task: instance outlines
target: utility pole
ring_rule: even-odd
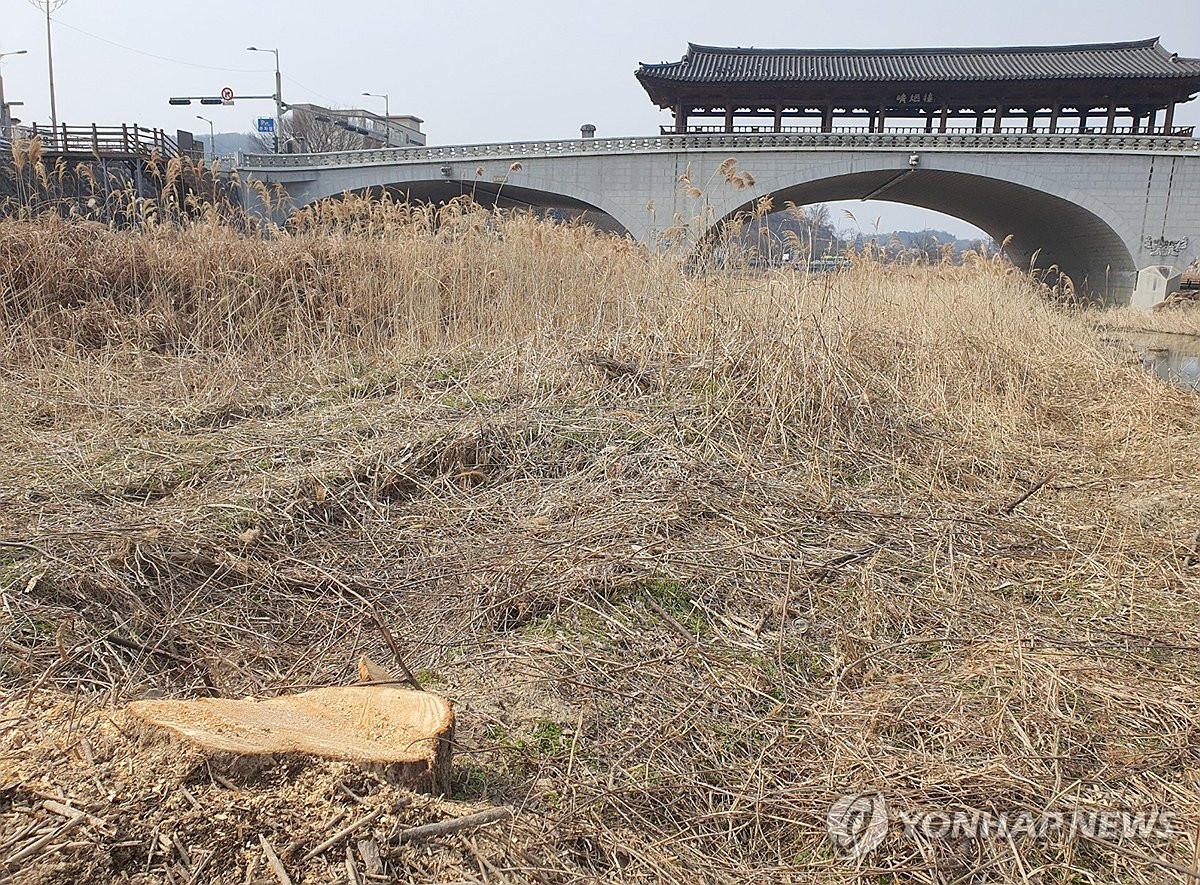
[[[52,48],[51,25],[51,14],[66,4],[67,0],[29,0],[32,4],[45,12],[46,24],[46,32],[49,84],[52,129],[55,133],[55,138],[57,141],[58,125]]]
[[[274,138],[274,153],[278,154],[280,150],[280,139],[283,109],[281,82],[281,75],[278,49],[262,49],[252,46],[247,47],[247,51],[270,52],[274,54],[275,62],[275,89],[274,98],[276,105],[275,129]]]

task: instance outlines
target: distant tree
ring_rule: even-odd
[[[832,222],[832,215],[827,205],[819,204],[801,207],[789,203],[785,208],[767,215],[762,221],[746,225],[740,236],[743,246],[765,256],[781,256],[786,254],[794,261],[805,261],[835,252],[838,247],[838,238]]]
[[[935,262],[940,260],[944,244],[935,232],[928,229],[915,233],[909,243],[909,248],[913,255],[929,262]]]
[[[299,152],[329,152],[358,150],[367,146],[364,135],[343,128],[331,121],[320,120],[312,111],[295,109],[289,112],[280,125],[280,151],[287,151],[289,144],[293,145],[292,150]],[[271,134],[253,133],[251,137],[257,151],[270,154],[274,149],[274,138]]]

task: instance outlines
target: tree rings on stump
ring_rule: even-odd
[[[356,763],[379,773],[391,781],[422,793],[449,793],[454,719],[452,704],[438,695],[390,686],[357,686],[321,688],[303,693],[262,700],[236,700],[213,698],[138,701],[127,706],[131,719],[195,747],[206,755],[250,759],[296,754]]]

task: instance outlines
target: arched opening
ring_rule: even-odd
[[[1098,215],[1070,201],[1021,184],[959,172],[915,168],[902,170],[890,169],[853,173],[814,180],[776,190],[769,195],[776,210],[790,202],[799,206],[847,200],[879,200],[929,209],[959,218],[981,230],[1000,243],[1011,236],[1007,250],[1016,264],[1027,267],[1036,259],[1037,268],[1056,267],[1069,276],[1078,290],[1112,303],[1128,296],[1136,269],[1133,258],[1119,234]],[[755,203],[746,202],[717,222],[719,226],[752,209]]]
[[[476,180],[461,179],[422,180],[375,186],[354,192],[379,197],[387,192],[395,200],[439,204],[467,195],[482,205],[520,211],[525,210],[554,220],[580,222],[617,235],[625,235],[629,232],[623,225],[609,214],[588,202],[561,194],[518,186],[505,182],[480,178]]]

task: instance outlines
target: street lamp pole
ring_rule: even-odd
[[[384,99],[385,103],[385,119],[386,147],[391,147],[391,128],[390,99],[389,94],[379,94],[367,92],[363,92],[361,95],[371,97],[380,97]]]
[[[197,119],[207,122],[210,129],[209,158],[212,159],[216,157],[215,146],[215,133],[214,124],[212,120],[201,115],[196,115]]]
[[[3,82],[2,68],[0,68],[0,136],[8,133],[11,128],[11,114],[9,108],[9,104],[5,101]],[[27,54],[27,50],[20,50],[0,53],[0,60],[9,56]]]
[[[251,45],[246,51],[267,52],[273,53],[275,60],[275,92],[274,96],[276,107],[274,142],[274,151],[277,155],[280,151],[280,139],[283,109],[279,55],[279,49],[260,49]]]

